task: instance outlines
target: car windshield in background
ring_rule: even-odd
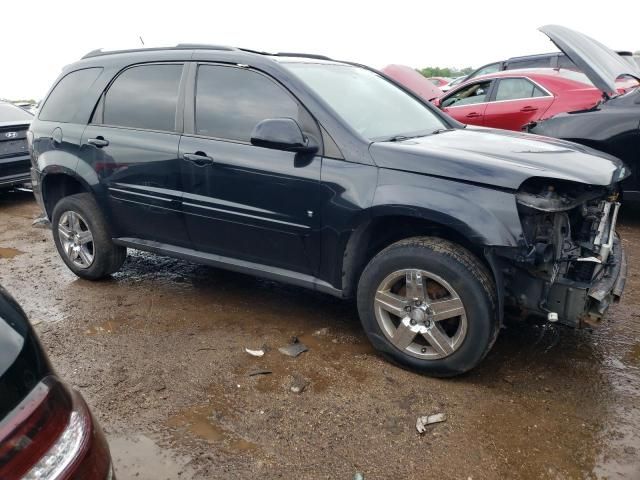
[[[11,122],[30,121],[34,118],[32,115],[19,107],[8,103],[0,103],[0,122]]]
[[[426,135],[447,126],[438,116],[422,103],[374,72],[356,66],[333,64],[287,63],[283,65],[301,79],[337,112],[343,120],[362,135],[372,141],[381,141]]]

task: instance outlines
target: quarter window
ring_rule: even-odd
[[[547,95],[544,91],[528,80],[524,78],[512,78],[508,79],[501,79],[498,85],[495,101],[522,99],[536,97],[542,97]]]
[[[270,118],[291,118],[297,121],[306,133],[315,133],[316,127],[309,114],[284,89],[262,74],[242,68],[206,65],[201,65],[198,70],[195,111],[196,133],[198,135],[245,142],[249,142],[252,130],[261,121]]]
[[[42,107],[39,114],[39,119],[47,121],[53,121],[69,123],[73,121],[78,108],[79,103],[84,97],[84,95],[102,72],[102,68],[87,68],[72,72],[63,77],[54,88]]]
[[[473,104],[486,102],[487,100],[491,84],[491,81],[482,82],[473,84],[461,89],[454,94],[444,99],[441,105],[444,108],[448,107],[469,105]]]
[[[175,64],[169,65],[146,65],[133,67],[126,70],[118,76],[106,93],[104,100],[103,123],[109,125],[163,131],[174,131],[179,87],[183,66]]]

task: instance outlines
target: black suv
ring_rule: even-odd
[[[383,75],[359,65],[303,54],[271,54],[226,47],[183,45],[172,48],[91,53],[62,71],[31,127],[32,179],[37,199],[52,222],[54,241],[64,262],[81,278],[98,279],[117,271],[126,259],[127,246],[299,285],[341,297],[356,297],[362,324],[374,346],[397,361],[433,375],[448,376],[467,371],[479,363],[496,340],[505,311],[538,315],[573,326],[597,322],[623,289],[625,270],[622,248],[615,233],[618,182],[627,175],[624,165],[613,157],[571,143],[513,132],[465,127]]]

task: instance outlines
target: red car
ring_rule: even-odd
[[[446,85],[453,80],[452,78],[444,77],[430,77],[426,79],[428,80],[436,86],[440,88]]]
[[[437,106],[462,123],[518,131],[531,122],[535,122],[549,118],[557,114],[591,108],[602,99],[602,92],[592,84],[584,73],[571,70],[546,68],[504,71],[477,77],[453,89],[434,101]]]
[[[407,66],[395,64],[391,64],[382,69],[383,73],[394,80],[401,85],[427,101],[431,101],[443,95],[443,91],[414,69]]]

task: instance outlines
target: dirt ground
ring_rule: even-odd
[[[623,302],[612,309],[607,322],[593,332],[530,324],[510,325],[502,331],[494,349],[478,369],[453,381],[432,379],[392,366],[374,353],[360,327],[354,304],[297,288],[131,250],[123,269],[108,281],[93,283],[76,278],[58,257],[49,230],[31,227],[39,209],[28,192],[0,193],[0,283],[16,297],[29,316],[59,374],[83,394],[108,435],[118,479],[297,478],[352,479],[358,471],[369,479],[487,479],[640,478],[640,218],[625,210],[621,230],[631,269]],[[420,437],[415,428],[417,416],[443,412],[449,417]],[[277,350],[295,336],[310,349],[296,358],[285,357]],[[243,350],[267,345],[266,356],[254,359]],[[303,393],[291,392],[292,382],[309,382]],[[270,374],[249,376],[258,369],[270,370]]]

